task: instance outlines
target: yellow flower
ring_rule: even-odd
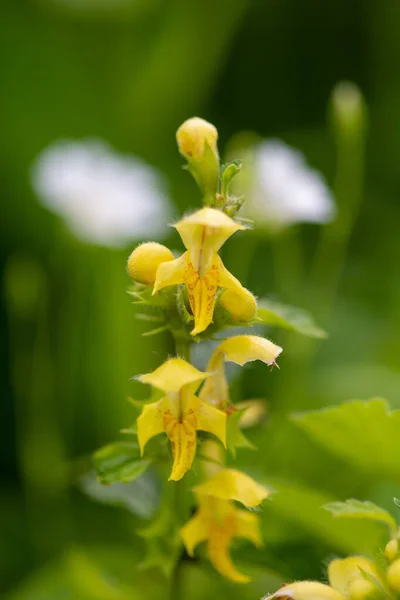
[[[259,484],[247,475],[239,471],[232,469],[224,468],[217,473],[210,479],[194,488],[194,491],[202,495],[209,495],[224,500],[235,500],[242,503],[247,507],[257,507],[269,494],[268,490]]]
[[[198,117],[194,117],[185,121],[178,129],[176,135],[178,145],[180,153],[189,159],[193,158],[200,161],[204,153],[206,144],[210,147],[213,152],[217,154],[217,145],[218,133],[216,128],[210,123]]]
[[[192,465],[196,449],[196,431],[201,430],[213,433],[225,446],[226,440],[226,416],[222,411],[210,406],[195,396],[195,392],[202,381],[207,378],[210,374],[201,372],[182,359],[176,358],[167,361],[153,372],[139,377],[139,381],[149,384],[165,393],[164,397],[157,402],[145,405],[137,421],[139,443],[142,455],[148,440],[159,433],[165,432],[170,439],[174,461],[170,480],[179,480]]]
[[[396,594],[400,594],[400,559],[396,559],[388,568],[387,577],[388,583],[390,587]]]
[[[242,335],[229,338],[217,346],[210,359],[208,364],[207,371],[213,373],[205,383],[200,393],[200,398],[205,401],[221,408],[226,408],[230,401],[227,381],[225,375],[224,362],[229,361],[233,362],[242,366],[248,362],[257,360],[261,360],[268,365],[273,366],[282,349],[268,340],[259,336],[247,335]]]
[[[360,556],[332,560],[328,567],[329,585],[313,581],[299,581],[284,586],[274,594],[269,596],[265,600],[357,600],[376,600],[388,597],[383,581],[375,564],[370,559]]]
[[[199,508],[196,514],[181,530],[181,537],[189,555],[193,556],[195,547],[202,542],[207,541],[209,558],[217,570],[224,576],[238,583],[246,583],[251,579],[239,572],[232,563],[229,553],[229,546],[233,537],[241,537],[249,540],[259,548],[262,544],[257,515],[236,507],[229,500],[236,500],[247,506],[257,506],[268,495],[268,491],[248,476],[237,471],[224,468],[209,480],[195,488],[199,504]]]
[[[265,600],[273,600],[277,599],[284,600],[345,600],[344,596],[329,586],[315,581],[298,581],[291,584],[285,585],[274,594],[267,597]]]
[[[164,262],[168,262],[174,260],[174,257],[171,251],[165,246],[155,242],[148,242],[142,244],[135,248],[129,257],[127,264],[127,271],[129,275],[133,280],[149,285],[154,284],[157,270],[160,264]]]
[[[225,268],[217,252],[228,238],[237,231],[244,228],[222,212],[216,209],[206,207],[179,221],[175,226],[187,250],[182,256],[175,260],[161,264],[157,271],[153,294],[165,287],[184,283],[187,288],[191,310],[194,316],[195,325],[190,334],[195,335],[205,330],[212,321],[216,294],[219,287],[231,290],[240,296],[248,293],[238,280]]]
[[[376,566],[371,560],[361,556],[355,556],[342,559],[336,559],[330,562],[328,569],[328,574],[330,585],[344,596],[348,597],[352,600],[363,600],[374,596],[382,585],[380,575]]]

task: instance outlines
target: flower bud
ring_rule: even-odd
[[[179,128],[176,135],[180,153],[188,160],[188,169],[195,179],[204,197],[203,200],[205,204],[214,207],[218,204],[219,171],[220,167],[217,145],[218,132],[212,124],[198,117],[194,117],[184,122]]]
[[[313,581],[299,581],[284,586],[273,595],[269,596],[264,600],[270,599],[293,600],[344,600],[345,597],[328,585]]]
[[[359,134],[362,130],[365,124],[366,114],[365,102],[362,93],[355,83],[347,81],[342,81],[335,86],[332,93],[332,110],[334,122],[341,134],[349,136],[353,136]]]
[[[235,403],[235,407],[239,410],[245,410],[239,421],[240,429],[246,429],[254,426],[260,423],[264,419],[266,415],[266,411],[265,402],[260,399],[253,399]]]
[[[216,155],[217,153],[217,145],[218,133],[215,127],[210,123],[198,117],[194,117],[185,121],[179,128],[176,135],[178,145],[180,153],[188,159],[202,160],[205,149],[205,145],[207,144]]]
[[[396,559],[389,567],[387,573],[387,581],[389,586],[396,594],[400,594],[400,559]]]
[[[387,544],[385,548],[384,555],[385,557],[388,562],[392,562],[397,556],[399,551],[399,547],[398,540],[396,539],[391,539]]]
[[[140,245],[133,251],[129,257],[127,264],[127,271],[130,277],[135,281],[149,285],[151,285],[155,282],[157,270],[160,264],[174,260],[174,257],[171,251],[165,246],[155,242],[148,242]]]
[[[349,600],[371,600],[376,597],[379,598],[379,589],[370,581],[364,578],[358,578],[349,583],[348,590],[348,594]]]
[[[243,288],[241,292],[235,292],[227,289],[223,291],[219,299],[220,305],[228,311],[236,322],[247,322],[252,320],[256,316],[257,308],[256,298],[253,295],[249,290]]]

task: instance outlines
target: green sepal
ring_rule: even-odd
[[[219,159],[218,155],[210,146],[206,140],[204,147],[204,151],[200,160],[193,158],[187,157],[188,163],[184,168],[185,168],[191,173],[199,187],[203,197],[204,204],[211,206],[214,206],[216,202],[216,196],[218,192],[219,180]]]
[[[107,485],[118,481],[123,482],[128,482],[133,481],[142,475],[148,468],[152,461],[147,459],[141,459],[140,454],[139,445],[135,442],[117,442],[107,445],[95,452],[93,456],[93,462],[96,472],[98,481],[103,484]]]
[[[315,324],[314,320],[310,313],[302,309],[287,305],[265,298],[258,301],[258,307],[257,320],[269,326],[290,330],[310,337],[323,339],[328,337],[328,333]]]

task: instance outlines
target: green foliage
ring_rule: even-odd
[[[240,420],[245,410],[238,410],[231,413],[228,417],[227,424],[226,441],[228,450],[230,451],[233,457],[236,457],[236,448],[246,448],[255,450],[255,447],[248,439],[243,433],[240,427]]]
[[[262,321],[265,325],[290,330],[309,337],[323,339],[329,334],[315,324],[313,318],[307,311],[280,303],[266,298],[263,298],[258,301],[258,320]]]
[[[148,471],[135,480],[127,482],[117,481],[110,485],[104,485],[97,479],[94,472],[90,472],[80,480],[80,486],[86,495],[100,503],[124,508],[132,514],[144,519],[151,518],[156,513],[160,498],[159,484],[156,478],[152,472]]]
[[[117,442],[108,445],[98,450],[93,456],[93,461],[99,482],[103,484],[109,484],[120,481],[125,482],[133,481],[142,475],[148,468],[152,461],[148,459],[144,459],[140,458],[140,453],[138,444],[134,442]]]
[[[344,403],[338,406],[292,416],[295,422],[311,436],[315,441],[363,471],[370,477],[380,478],[386,476],[400,482],[400,464],[399,460],[400,452],[400,410],[391,411],[385,401],[381,399],[372,399],[368,401],[352,401]]]
[[[391,533],[394,534],[397,528],[397,525],[395,520],[391,514],[377,505],[369,501],[361,501],[354,499],[349,499],[344,502],[335,502],[326,504],[322,507],[331,512],[335,518],[365,519],[380,522],[386,524],[389,528]]]

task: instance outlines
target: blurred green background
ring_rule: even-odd
[[[217,597],[224,592],[240,598],[257,598],[294,578],[324,577],[324,561],[332,555],[355,551],[374,551],[381,531],[373,525],[341,527],[317,507],[328,499],[353,497],[374,499],[389,507],[392,496],[400,493],[400,483],[358,470],[318,447],[287,419],[286,414],[349,400],[384,396],[393,408],[400,408],[400,238],[399,234],[400,82],[400,7],[397,1],[293,0],[169,0],[12,0],[0,7],[1,81],[1,135],[2,209],[0,251],[1,281],[1,398],[0,589],[5,599],[116,598],[111,584],[132,586],[131,598],[165,598],[165,579],[161,570],[137,569],[145,548],[138,531],[149,508],[130,511],[98,504],[82,492],[80,478],[89,468],[89,454],[114,438],[131,417],[126,396],[146,393],[129,379],[158,365],[173,348],[167,336],[139,337],[147,326],[136,319],[126,289],[125,261],[134,244],[117,250],[81,243],[68,232],[60,219],[42,207],[31,186],[30,170],[41,150],[59,138],[103,138],[119,151],[139,156],[164,173],[177,214],[200,205],[200,195],[189,175],[181,170],[182,161],[176,149],[175,130],[183,120],[196,114],[214,123],[219,130],[222,155],[231,136],[243,130],[280,138],[304,152],[310,164],[324,174],[329,185],[342,194],[337,200],[343,212],[360,189],[351,187],[362,169],[345,155],[344,180],[338,183],[338,145],[327,112],[332,87],[343,78],[360,86],[368,107],[368,133],[361,204],[339,243],[336,277],[312,283],[309,277],[322,227],[314,225],[295,226],[273,239],[259,232],[241,234],[227,243],[222,254],[227,267],[259,296],[273,295],[281,301],[309,309],[331,337],[315,345],[293,333],[270,332],[272,339],[284,347],[279,370],[269,374],[261,364],[247,369],[234,384],[234,398],[265,397],[270,411],[268,422],[250,433],[260,450],[259,454],[239,453],[239,464],[251,463],[255,476],[274,483],[279,492],[261,513],[266,547],[261,551],[239,545],[233,556],[254,575],[254,584],[239,588],[222,580],[209,566],[187,559],[181,582],[187,598]],[[166,243],[180,249],[179,239],[172,232]],[[152,492],[146,491],[144,502],[152,505]]]

